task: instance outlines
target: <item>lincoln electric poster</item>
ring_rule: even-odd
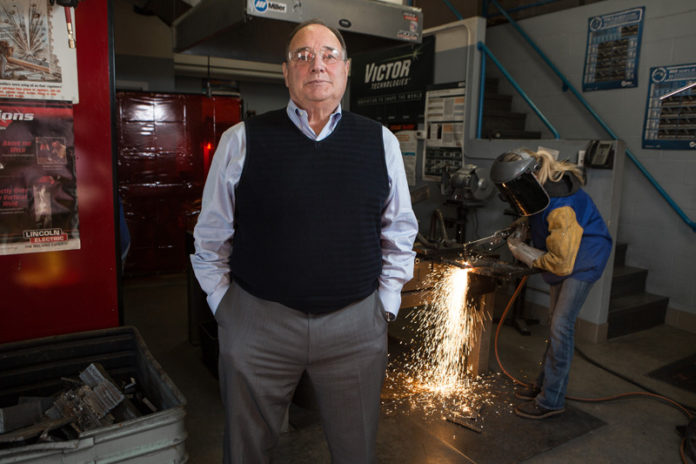
[[[72,9],[50,4],[49,0],[0,0],[0,98],[14,98],[44,100],[56,100],[78,102],[76,55],[75,48],[71,48],[68,33],[68,26],[74,33]]]
[[[71,102],[35,101],[0,99],[0,255],[29,253],[58,250],[79,249],[80,245],[73,132],[73,112]]]

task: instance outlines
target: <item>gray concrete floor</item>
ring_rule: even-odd
[[[203,364],[200,348],[188,342],[186,277],[182,274],[141,278],[125,278],[124,283],[124,323],[138,328],[152,353],[187,399],[187,450],[191,464],[221,463],[221,440],[224,418],[218,394],[217,380]],[[566,463],[679,463],[679,437],[675,428],[688,422],[683,413],[660,400],[635,398],[596,403],[568,402],[574,410],[591,415],[605,423],[550,449],[544,449],[525,460],[504,460],[531,464]],[[651,371],[696,352],[696,335],[668,326],[661,326],[598,344],[579,344],[579,348],[588,356],[603,365],[643,385],[675,400],[696,407],[696,392],[689,392],[648,376]],[[503,462],[479,454],[474,460],[464,450],[458,450],[445,440],[439,440],[424,426],[388,418],[379,427],[384,440],[380,442],[380,462],[483,463]],[[540,324],[530,326],[531,336],[523,336],[510,326],[503,326],[499,341],[501,361],[506,370],[525,381],[535,378],[544,345],[546,329]],[[580,397],[602,397],[640,389],[595,366],[576,354],[567,394]],[[320,445],[315,452],[308,453],[307,448],[287,443],[301,435],[287,435],[281,439],[286,455],[277,456],[277,462],[318,463],[329,461],[325,446]],[[518,418],[507,411],[506,425],[499,430],[486,430],[487,438],[467,431],[469,443],[475,444],[475,440],[492,439],[503,448],[515,429],[533,426],[536,422]],[[412,442],[419,435],[427,459],[399,455],[400,438]],[[304,429],[302,439],[321,440],[321,428],[317,425]],[[490,371],[500,370],[491,351]],[[550,422],[562,426],[563,421]]]

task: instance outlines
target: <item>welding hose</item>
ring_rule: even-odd
[[[602,402],[625,398],[633,396],[646,396],[654,399],[658,399],[666,402],[683,412],[690,421],[686,429],[685,436],[682,440],[680,448],[680,452],[681,458],[684,464],[688,464],[685,454],[686,443],[690,430],[696,434],[696,425],[694,425],[694,416],[687,407],[667,397],[649,391],[637,392],[628,392],[606,397],[594,398],[584,398],[580,397],[566,396],[566,399],[581,402]],[[501,316],[496,329],[494,341],[494,349],[497,362],[503,373],[515,383],[525,387],[533,386],[516,378],[505,369],[499,357],[498,341],[501,328],[508,313],[526,283],[528,276],[524,275],[507,304]],[[604,369],[617,376],[646,390],[648,389],[637,383],[600,365],[578,350],[582,357],[592,364]]]
[[[510,299],[500,318],[495,334],[494,345],[494,349],[497,362],[500,368],[506,376],[510,378],[513,382],[525,386],[529,386],[528,384],[517,379],[505,370],[499,356],[498,341],[501,328],[506,317],[514,302],[523,288],[529,276],[524,275]]]

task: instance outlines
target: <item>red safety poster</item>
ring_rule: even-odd
[[[73,128],[72,102],[12,100],[0,99],[0,255],[29,253],[80,248]]]

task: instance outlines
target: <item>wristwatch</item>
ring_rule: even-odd
[[[395,321],[396,317],[397,316],[388,311],[385,311],[384,314],[385,319],[387,322],[391,322]]]

